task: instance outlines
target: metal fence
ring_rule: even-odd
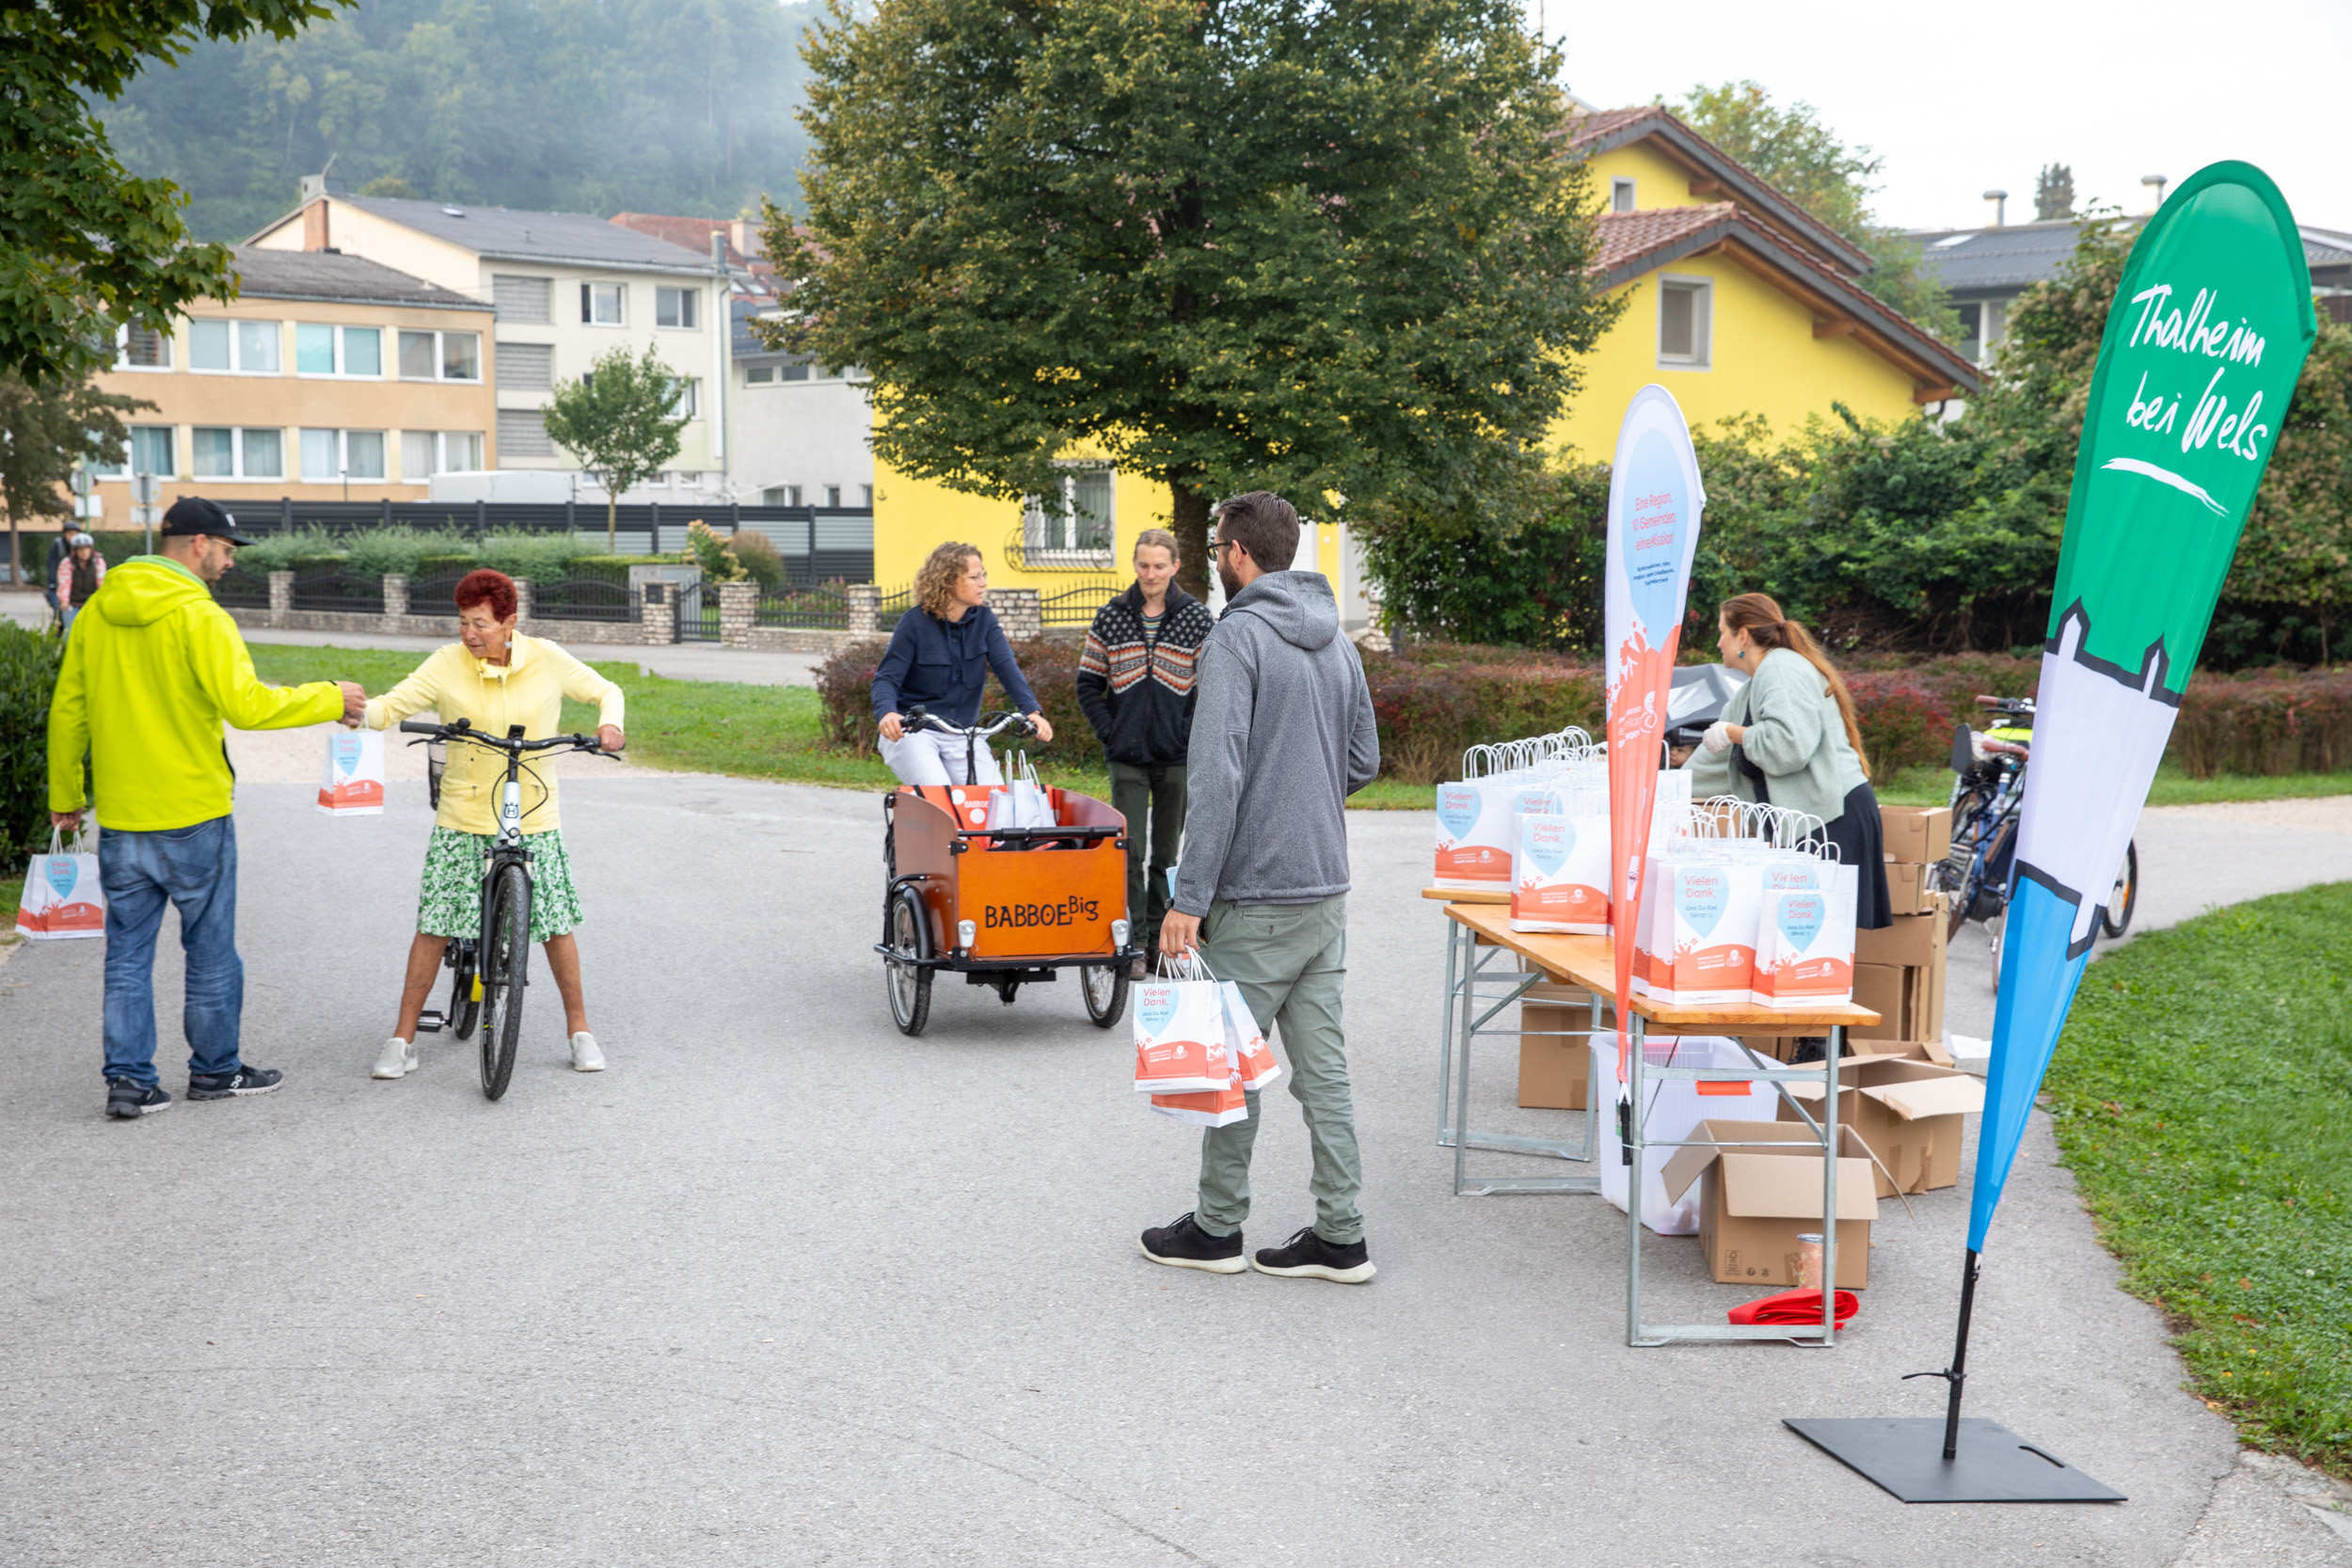
[[[532,611],[535,618],[546,620],[631,623],[641,620],[641,604],[625,580],[615,581],[608,578],[574,578],[532,585]]]
[[[1043,627],[1090,626],[1097,612],[1126,585],[1114,580],[1102,585],[1089,585],[1041,597],[1041,623]]]
[[[760,626],[801,629],[847,629],[850,624],[850,603],[846,594],[833,588],[789,588],[763,592],[757,602],[755,624]]]
[[[231,567],[212,584],[213,595],[217,603],[227,608],[267,610],[270,605],[268,574]]]
[[[295,569],[290,607],[295,610],[374,614],[385,613],[382,575],[354,572],[339,566],[324,565]],[[265,588],[262,604],[268,603]]]
[[[408,614],[419,615],[455,614],[454,591],[467,573],[444,573],[411,580],[408,592]]]

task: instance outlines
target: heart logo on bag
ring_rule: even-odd
[[[69,855],[48,857],[44,870],[45,879],[60,899],[67,898],[78,881],[78,868],[73,858]]]
[[[1482,812],[1477,790],[1468,785],[1449,784],[1437,786],[1437,811],[1441,825],[1452,837],[1458,840],[1474,827]]]
[[[1545,877],[1555,876],[1574,849],[1576,835],[1572,825],[1563,822],[1530,822],[1528,829],[1527,853],[1531,861]]]
[[[339,736],[332,738],[333,754],[336,767],[343,774],[348,775],[354,772],[359,760],[361,742],[357,736]]]
[[[1785,895],[1778,900],[1777,927],[1784,938],[1800,952],[1808,947],[1821,930],[1825,920],[1825,902],[1819,894]]]
[[[1144,986],[1136,993],[1137,1017],[1149,1036],[1158,1037],[1171,1022],[1177,1009],[1177,995],[1173,986]]]
[[[1725,901],[1724,878],[1720,874],[1686,875],[1677,880],[1675,902],[1678,916],[1702,938],[1711,935],[1724,914]]]

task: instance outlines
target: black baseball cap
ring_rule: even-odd
[[[238,532],[232,515],[216,503],[199,497],[183,497],[173,503],[165,515],[161,532],[164,537],[180,537],[209,534],[225,538],[241,546],[252,544],[253,540]]]

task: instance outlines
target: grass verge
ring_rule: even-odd
[[[2352,1118],[2345,1116],[2352,1075],[2352,988],[2340,958],[2352,917],[2352,883],[2335,883],[2249,902],[2141,936],[2089,969],[2045,1085],[2060,1147],[2106,1244],[2123,1263],[2125,1288],[2160,1307],[2173,1326],[2195,1392],[2234,1418],[2248,1442],[2352,1478]]]
[[[2201,781],[2169,766],[2160,768],[2147,800],[2150,805],[2162,806],[2308,798],[2352,794],[2352,772],[2250,776],[2224,775]],[[1874,791],[1883,803],[1893,805],[1940,805],[1949,800],[1953,775],[1947,768],[1931,766],[1904,769],[1886,780],[1874,783]]]

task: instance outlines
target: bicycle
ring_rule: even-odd
[[[498,811],[498,831],[485,863],[481,899],[482,922],[478,939],[452,939],[443,960],[453,972],[449,1009],[420,1013],[419,1031],[438,1033],[445,1024],[462,1041],[480,1024],[479,1055],[484,1094],[495,1102],[508,1088],[516,1053],[528,971],[532,885],[530,869],[532,851],[522,844],[521,777],[525,753],[573,750],[609,757],[593,736],[575,734],[528,741],[517,724],[502,738],[475,731],[468,719],[446,724],[415,719],[400,722],[400,732],[423,736],[410,745],[463,740],[503,753],[507,760]],[[432,796],[437,807],[438,768],[432,769]]]
[[[2036,708],[2033,699],[2005,699],[1979,695],[1976,702],[1998,718],[1994,725],[1981,733],[1963,723],[1956,728],[1950,763],[1956,776],[1951,798],[1951,847],[1937,870],[1937,885],[1949,895],[1948,936],[1954,936],[1971,919],[1985,924],[1992,950],[1994,985],[1998,986],[2004,915],[2011,892],[2015,847]],[[2127,932],[2136,908],[2137,875],[2137,840],[2130,841],[2101,916],[2101,928],[2112,939]]]

